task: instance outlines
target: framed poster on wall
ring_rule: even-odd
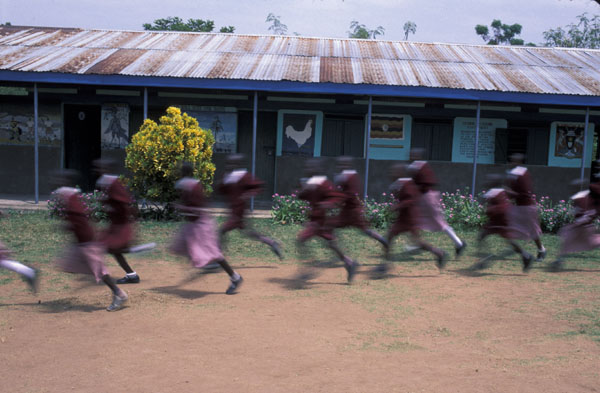
[[[129,142],[129,116],[130,112],[128,104],[103,104],[101,111],[101,149],[122,149],[126,147]]]
[[[323,116],[322,112],[316,111],[290,110],[280,110],[278,113],[277,155],[291,155],[309,157],[316,157],[320,156],[321,146],[321,140]]]
[[[237,153],[237,112],[235,108],[203,107],[183,106],[181,110],[185,112],[190,116],[196,118],[200,127],[204,129],[210,129],[215,139],[215,144],[212,150],[217,153]]]
[[[407,160],[409,157],[409,153],[411,142],[411,133],[412,117],[409,115],[383,114],[373,114],[371,117],[371,129],[369,145],[369,155],[370,159],[392,160]]]
[[[584,149],[584,134],[585,124],[573,122],[553,122],[551,125],[548,166],[573,167],[580,167]],[[585,167],[591,166],[594,129],[594,123],[589,123],[588,126],[586,162]]]

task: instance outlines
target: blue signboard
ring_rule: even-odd
[[[371,137],[369,143],[369,155],[370,159],[387,160],[408,160],[411,142],[411,133],[412,117],[409,115],[377,114],[373,114],[371,118]]]
[[[476,126],[476,118],[471,118],[457,117],[454,121],[454,127],[452,153],[452,162],[473,162],[474,154]],[[478,157],[476,162],[486,164],[493,164],[495,160],[495,136],[497,128],[507,128],[507,121],[504,119],[484,118],[480,118],[479,129]]]

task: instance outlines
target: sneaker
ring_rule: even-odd
[[[236,280],[231,280],[231,282],[229,286],[226,291],[226,294],[230,295],[235,294],[243,282],[243,280],[242,276],[238,276],[240,277]]]
[[[358,262],[354,261],[351,261],[347,264],[345,264],[345,268],[347,271],[347,280],[349,283],[352,282],[356,273]]]
[[[211,269],[216,269],[220,268],[220,264],[219,263],[213,262],[214,263],[208,263],[207,265],[203,266],[204,269],[213,270]]]
[[[467,244],[463,239],[462,241],[462,245],[460,246],[455,248],[456,257],[459,258],[463,253],[467,246]]]
[[[111,312],[114,311],[121,309],[123,305],[128,299],[128,295],[124,292],[124,296],[121,296],[113,295],[113,300],[110,306],[107,307],[107,311]]]
[[[447,261],[447,256],[448,256],[446,252],[443,252],[437,256],[436,264],[440,271],[444,269],[446,265]]]
[[[546,250],[540,251],[539,249],[538,251],[536,261],[542,261],[546,256]]]
[[[133,276],[132,277],[127,275],[122,278],[117,280],[116,283],[119,284],[136,284],[140,282],[140,278],[139,275],[135,274],[137,275]]]
[[[523,260],[523,272],[525,273],[529,272],[532,266],[532,264],[533,256],[528,253],[525,253],[522,258]]]

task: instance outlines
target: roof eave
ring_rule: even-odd
[[[0,70],[0,82],[53,83],[139,87],[188,88],[294,93],[368,95],[377,96],[423,98],[500,102],[512,103],[579,106],[600,107],[600,96],[592,96],[557,94],[547,94],[511,92],[408,86],[361,84],[327,83],[312,83],[289,81],[272,81],[227,79],[183,78],[145,76],[55,73],[57,72],[29,72]]]

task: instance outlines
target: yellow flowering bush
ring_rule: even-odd
[[[126,167],[133,173],[127,184],[141,197],[160,202],[172,202],[177,195],[173,185],[179,178],[179,169],[181,162],[186,161],[192,163],[194,167],[194,176],[201,181],[207,193],[211,192],[215,166],[212,161],[213,147],[215,140],[211,131],[200,128],[196,119],[184,113],[177,107],[169,107],[164,115],[159,120],[159,124],[149,119],[145,120],[138,133],[133,136],[131,142],[126,149]]]

